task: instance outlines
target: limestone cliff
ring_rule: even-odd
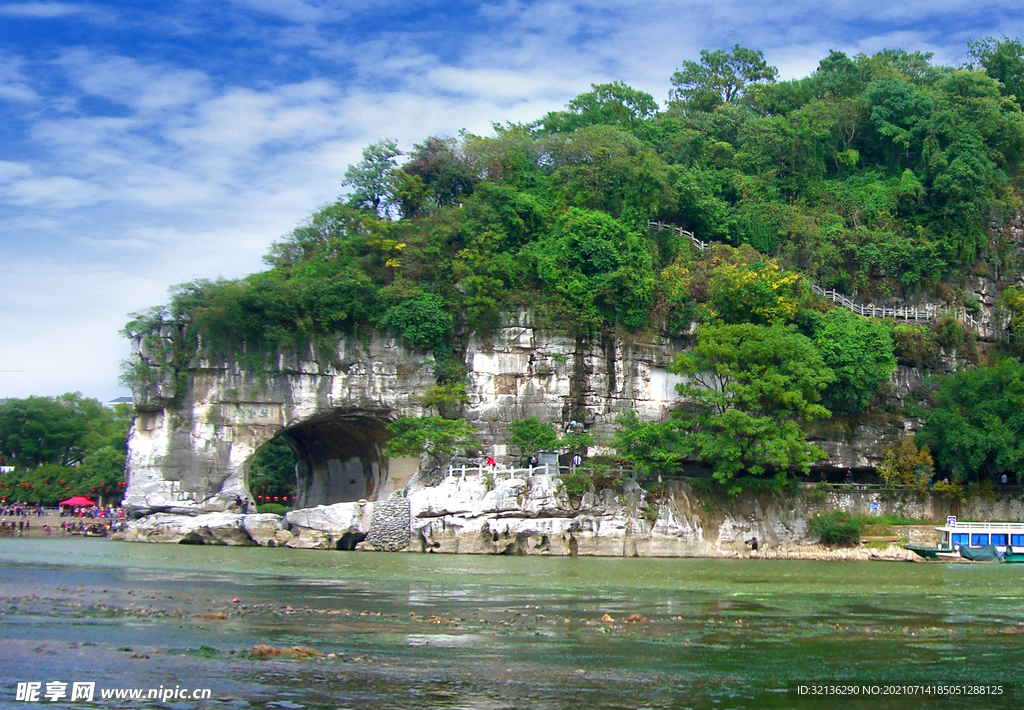
[[[329,352],[313,349],[260,358],[243,353],[226,359],[204,355],[173,367],[163,348],[139,342],[138,352],[155,376],[137,395],[139,413],[130,436],[126,504],[135,513],[172,512],[193,514],[232,509],[238,498],[248,499],[248,468],[257,449],[279,433],[287,439],[298,459],[298,507],[385,498],[408,484],[418,462],[388,460],[383,454],[387,424],[398,416],[424,414],[421,396],[435,381],[433,358],[383,333],[364,338],[344,337]],[[689,338],[654,334],[628,339],[607,332],[590,339],[577,339],[537,328],[527,313],[510,316],[490,334],[473,336],[465,345],[470,397],[463,414],[476,427],[484,451],[500,459],[508,454],[504,433],[509,422],[531,416],[554,422],[582,421],[598,442],[611,440],[615,417],[630,408],[646,419],[662,418],[674,405],[679,377],[668,370],[676,354],[688,345]],[[885,447],[897,440],[911,423],[878,419],[849,426],[825,427],[812,435],[831,457],[821,465],[837,469],[868,469],[880,463]],[[902,367],[894,379],[894,392],[902,395],[920,381],[922,374]],[[176,330],[168,325],[159,335],[167,343],[173,343]]]
[[[248,498],[246,472],[258,447],[283,432],[298,459],[298,506],[382,498],[406,484],[412,471],[384,458],[385,426],[397,416],[423,414],[420,397],[435,381],[432,357],[406,348],[399,340],[377,333],[369,338],[342,337],[334,351],[280,354],[270,363],[242,356],[220,360],[200,356],[172,373],[159,349],[138,348],[141,358],[149,358],[157,378],[137,396],[139,412],[130,437],[126,505],[137,513],[161,511],[192,513],[230,509],[237,497]],[[504,426],[514,419],[531,416],[552,422],[583,421],[599,440],[611,434],[615,416],[629,408],[648,418],[660,417],[672,407],[677,379],[667,368],[686,341],[658,335],[629,342],[609,334],[585,341],[538,330],[525,313],[508,319],[490,335],[473,337],[465,348],[471,386],[464,416],[477,427],[482,445],[496,456],[505,456]],[[169,328],[161,336],[173,341],[174,331]]]

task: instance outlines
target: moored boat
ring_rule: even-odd
[[[958,521],[955,516],[950,516],[945,526],[934,528],[942,534],[941,543],[936,547],[910,545],[904,546],[924,559],[966,559],[972,561],[1002,561],[1014,563],[1024,563],[1024,522],[972,522]]]

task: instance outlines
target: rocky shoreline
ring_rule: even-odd
[[[427,553],[635,557],[696,557],[831,560],[878,560],[911,561],[916,557],[897,543],[884,547],[827,548],[807,536],[807,520],[811,514],[788,501],[769,501],[711,513],[697,504],[691,492],[684,485],[671,486],[665,496],[655,501],[636,483],[628,480],[620,491],[591,492],[573,501],[560,492],[558,477],[543,474],[523,477],[449,477],[436,486],[422,488],[385,501],[341,503],[289,511],[284,517],[272,514],[207,513],[196,515],[158,513],[133,521],[126,532],[115,534],[114,539],[138,542],[286,547],[299,549],[403,551]],[[757,536],[760,549],[751,550],[750,540]]]

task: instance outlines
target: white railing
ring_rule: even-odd
[[[557,473],[558,467],[547,464],[523,467],[490,466],[484,464],[468,465],[463,464],[455,466],[447,466],[446,477],[462,479],[469,477],[477,477],[490,476],[495,479],[504,478],[521,478],[539,474],[546,474]]]
[[[877,318],[891,318],[905,322],[928,323],[948,314],[975,332],[983,339],[1010,341],[1010,332],[981,322],[961,308],[955,308],[942,304],[926,304],[915,306],[892,307],[858,303],[848,296],[832,289],[824,289],[812,282],[808,282],[813,293],[862,316]],[[692,232],[670,224],[654,220],[647,220],[648,228],[657,231],[670,230],[679,236],[687,237],[696,248],[703,252],[710,248],[710,244],[699,239]]]

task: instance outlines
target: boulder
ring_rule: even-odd
[[[287,547],[326,549],[335,549],[342,540],[348,541],[358,536],[360,540],[370,531],[373,514],[374,504],[362,501],[320,506],[290,511],[285,518],[295,538],[284,543]]]
[[[158,513],[131,522],[123,538],[128,541],[145,542],[250,546],[262,544],[273,538],[281,523],[280,516],[269,514],[243,515],[232,513],[211,513],[194,516],[165,513]]]

